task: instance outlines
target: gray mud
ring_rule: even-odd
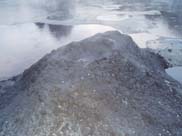
[[[178,82],[174,80],[165,73],[165,68],[168,68],[168,63],[160,56],[138,47],[129,36],[121,34],[115,31],[99,34],[79,42],[75,42],[51,52],[27,70],[21,75],[11,80],[0,82],[0,136],[92,136],[160,136],[182,136],[182,85]]]

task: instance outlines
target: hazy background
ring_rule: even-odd
[[[106,26],[110,26],[122,32],[130,35],[140,47],[145,48],[147,43],[156,48],[159,48],[159,44],[167,50],[166,45],[172,46],[177,44],[180,49],[176,49],[176,53],[170,54],[182,54],[180,51],[181,47],[182,27],[182,4],[181,0],[0,0],[0,73],[0,79],[3,78],[14,76],[22,72],[31,65],[47,53],[48,53],[53,49],[57,49],[61,45],[76,39],[78,40],[96,33],[108,30]],[[35,22],[41,22],[45,23],[66,25],[68,26],[61,26],[61,29],[57,27],[51,27],[54,31],[47,26],[44,29],[38,28]],[[56,39],[51,33],[59,34],[69,26],[71,26],[68,34],[61,39]],[[178,58],[180,64],[182,64],[180,55],[174,59]],[[83,24],[87,24],[87,26],[83,26]],[[99,24],[99,26],[95,25],[92,24]],[[112,28],[108,29],[112,31]]]

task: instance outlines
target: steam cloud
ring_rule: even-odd
[[[49,13],[51,13],[58,12],[63,14],[68,15],[72,14],[72,12],[75,6],[75,0],[28,0],[30,1],[25,0],[21,0],[21,2],[24,6],[25,4],[34,9],[38,9],[43,10]]]

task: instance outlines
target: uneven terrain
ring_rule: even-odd
[[[182,136],[182,85],[168,76],[164,70],[168,67],[168,63],[160,56],[138,47],[129,36],[120,33],[116,31],[111,31],[102,34],[98,34],[94,36],[78,42],[74,42],[55,50],[48,54],[20,75],[9,80],[0,82],[0,136]]]

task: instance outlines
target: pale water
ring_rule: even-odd
[[[172,67],[174,68],[170,68],[165,71],[172,77],[181,83],[182,83],[182,67]]]

